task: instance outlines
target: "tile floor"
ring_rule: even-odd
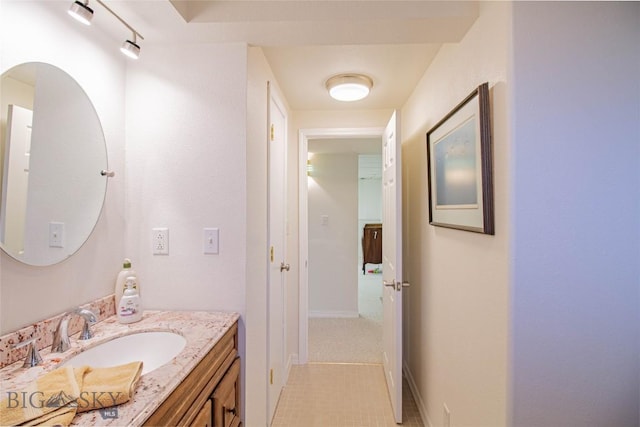
[[[281,395],[271,427],[353,427],[396,426],[386,388],[382,365],[376,364],[349,364],[311,363],[306,365],[299,365],[292,367],[288,382]],[[404,380],[403,393],[403,426],[423,426],[417,407],[407,385]]]
[[[394,420],[382,367],[382,279],[380,274],[363,274],[358,273],[359,299],[359,319],[339,319],[309,318],[309,364],[293,366],[287,383],[282,392],[271,427],[390,427],[397,426]],[[424,426],[417,407],[406,381],[403,380],[403,426],[411,427]]]
[[[358,298],[359,318],[309,318],[309,338],[308,351],[309,361],[314,362],[378,363],[382,363],[382,278],[381,274],[358,274]]]

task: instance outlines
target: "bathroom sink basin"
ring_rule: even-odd
[[[186,339],[177,333],[169,332],[139,332],[113,339],[89,348],[65,361],[62,365],[68,365],[76,367],[87,365],[94,367],[108,367],[138,361],[143,361],[142,375],[158,368],[170,361],[182,351],[186,344]]]

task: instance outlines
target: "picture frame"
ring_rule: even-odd
[[[494,215],[492,147],[489,90],[488,82],[480,85],[426,133],[429,212],[429,221],[431,225],[469,231],[491,235],[495,234]]]

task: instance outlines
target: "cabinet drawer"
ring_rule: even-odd
[[[237,357],[218,385],[212,396],[213,404],[213,427],[237,427],[240,423],[240,404],[239,385],[240,359]]]

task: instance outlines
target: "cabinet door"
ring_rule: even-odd
[[[363,257],[364,263],[380,264],[382,261],[382,227],[378,224],[366,224],[363,231],[363,237],[362,241],[363,251]]]
[[[237,357],[216,388],[212,396],[213,402],[213,427],[235,427],[240,425],[240,404],[239,387],[240,359]]]
[[[206,402],[196,417],[191,425],[193,427],[212,427],[212,404],[210,399],[206,401]]]

